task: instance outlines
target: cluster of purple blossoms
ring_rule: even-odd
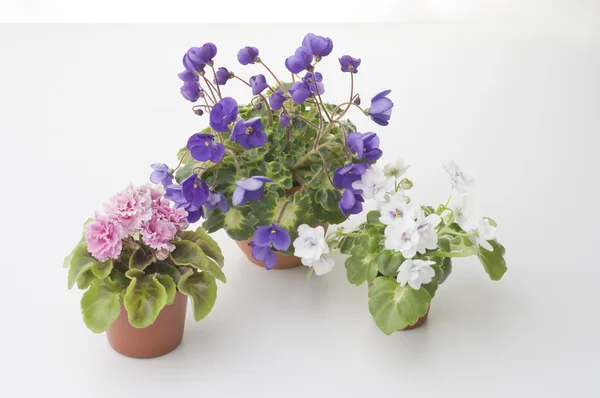
[[[188,138],[187,148],[192,158],[199,162],[210,162],[217,164],[224,158],[226,150],[222,136],[246,150],[265,146],[269,138],[261,119],[257,117],[246,120],[240,117],[237,101],[230,97],[221,97],[221,90],[215,95],[215,88],[205,77],[207,65],[214,75],[212,81],[219,88],[233,78],[241,79],[225,67],[214,68],[214,62],[218,49],[210,42],[202,46],[190,48],[183,57],[184,71],[178,75],[183,82],[181,93],[185,99],[195,103],[199,98],[206,98],[211,132],[197,133]],[[283,126],[290,126],[294,116],[285,104],[288,99],[299,105],[307,101],[318,102],[325,91],[322,74],[315,70],[315,66],[333,51],[333,42],[330,38],[309,33],[303,39],[299,47],[285,61],[285,68],[298,78],[289,86],[284,86],[276,79],[280,86],[271,86],[264,74],[256,74],[247,81],[253,96],[268,96],[268,104],[261,101],[251,102],[256,110],[266,106],[276,113],[273,119]],[[333,185],[343,193],[338,207],[346,217],[362,212],[364,199],[361,190],[351,187],[370,167],[370,163],[376,162],[382,155],[379,138],[375,133],[347,132],[345,139],[348,153],[355,156],[334,172]],[[173,183],[173,171],[163,164],[152,164],[153,171],[150,178],[153,183],[165,186],[165,198],[175,203],[176,208],[186,210],[188,222],[195,222],[204,216],[204,211],[211,211],[218,208],[222,212],[228,212],[230,203],[224,195],[211,189],[195,172],[179,185]],[[256,229],[251,245],[254,258],[265,263],[267,269],[274,267],[277,261],[274,250],[287,250],[290,245],[290,234],[275,223],[270,226],[261,226]],[[244,206],[249,202],[261,200],[265,191],[265,184],[273,181],[265,176],[253,176],[243,179],[239,176],[230,201],[233,206]],[[385,126],[389,124],[393,103],[387,96],[391,90],[386,90],[373,97],[369,108],[360,108],[360,98],[357,94],[351,97],[348,106],[357,106],[378,125]],[[258,48],[246,45],[237,52],[237,59],[241,65],[262,64]],[[355,76],[361,64],[361,59],[344,54],[338,59],[341,71]],[[204,105],[196,105],[193,110],[199,115],[203,114]],[[206,91],[202,88],[204,83],[208,87]],[[272,74],[271,70],[265,65],[266,69]],[[228,153],[235,153],[227,149]],[[304,73],[303,77],[297,75]]]

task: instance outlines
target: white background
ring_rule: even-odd
[[[552,14],[552,23],[505,22],[502,18],[445,22],[439,20],[369,25],[136,25],[27,25],[0,26],[0,163],[3,174],[1,235],[4,279],[1,291],[2,397],[123,397],[208,396],[215,397],[518,396],[598,396],[599,344],[598,293],[598,150],[600,127],[600,33],[590,8],[567,12],[564,25]],[[435,205],[444,201],[450,188],[440,164],[450,158],[475,171],[481,207],[499,223],[499,240],[507,247],[508,272],[501,282],[491,282],[476,259],[456,260],[453,275],[437,292],[428,322],[419,329],[386,336],[375,327],[367,308],[367,287],[355,287],[346,281],[342,257],[331,274],[305,282],[306,268],[268,272],[251,264],[223,232],[215,234],[226,255],[227,284],[220,286],[216,307],[204,321],[195,324],[189,312],[183,344],[171,354],[152,360],[132,360],[112,352],[104,336],[86,330],[79,312],[80,291],[68,291],[62,260],[79,238],[81,223],[127,182],[145,183],[153,162],[175,163],[175,154],[191,134],[205,127],[206,119],[194,115],[179,94],[181,57],[188,47],[212,40],[220,47],[216,62],[246,77],[262,72],[259,65],[241,67],[234,58],[239,47],[257,45],[265,62],[283,75],[283,63],[309,31],[334,38],[334,53],[322,63],[327,102],[346,100],[348,75],[340,72],[336,58],[347,53],[363,59],[356,85],[364,101],[390,87],[395,105],[390,126],[382,128],[356,113],[350,115],[362,131],[376,131],[381,137],[385,163],[400,155],[410,162],[414,201]],[[251,98],[245,87],[233,81],[224,87],[226,93],[242,100]]]

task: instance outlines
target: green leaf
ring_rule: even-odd
[[[160,274],[156,276],[156,279],[162,284],[166,291],[167,295],[167,300],[166,304],[170,304],[174,301],[177,290],[176,285],[174,281],[169,275]]]
[[[444,257],[441,262],[440,267],[440,268],[443,273],[439,283],[443,283],[451,273],[452,271],[452,258],[448,257]]]
[[[124,305],[128,313],[128,318],[131,325],[137,328],[144,328],[153,324],[160,312],[167,303],[168,296],[165,288],[155,277],[135,277],[131,282],[123,298]]]
[[[155,264],[159,273],[161,274],[170,276],[174,281],[176,285],[178,283],[180,278],[181,278],[181,270],[178,268],[172,265],[165,262],[157,262]]]
[[[414,290],[408,285],[402,287],[393,279],[385,277],[379,277],[375,279],[374,284],[369,290],[369,309],[377,325],[387,336],[397,330],[401,330],[408,326],[413,325],[427,312],[431,299],[430,294],[424,289]]]
[[[109,276],[113,268],[113,261],[110,259],[104,262],[95,262],[92,267],[92,272],[95,277],[99,279],[103,279]]]
[[[435,272],[435,275],[429,283],[421,285],[421,289],[425,289],[429,294],[432,299],[434,297],[439,285],[439,281],[443,278],[443,271],[441,270],[440,263],[444,260],[441,258],[433,258],[432,260],[437,263],[431,265]]]
[[[68,287],[70,290],[77,281],[79,288],[84,289],[88,287],[94,277],[92,270],[94,264],[98,262],[87,250],[87,244],[84,242],[77,245],[70,256],[71,258],[68,274]]]
[[[201,248],[195,243],[190,241],[182,240],[173,242],[175,248],[171,253],[171,258],[176,265],[183,266],[188,266],[196,268],[200,270],[206,271],[222,282],[226,282],[226,278],[221,268],[205,254]]]
[[[146,276],[144,272],[144,271],[134,268],[132,269],[130,269],[125,272],[125,276],[130,279],[139,278],[143,278]]]
[[[213,276],[205,272],[201,272],[197,273],[190,271],[182,276],[178,284],[178,288],[180,292],[190,297],[192,301],[192,306],[195,320],[199,321],[208,315],[212,309],[215,303],[217,294],[217,286]]]
[[[451,252],[451,243],[452,237],[447,235],[446,235],[439,237],[437,245],[440,250],[447,253]]]
[[[153,262],[154,258],[152,254],[148,252],[148,253],[141,247],[134,251],[129,260],[129,268],[134,269],[143,270]]]
[[[211,233],[223,228],[224,228],[229,236],[235,240],[247,240],[254,234],[254,221],[250,214],[250,206],[244,206],[242,207],[231,207],[227,213],[223,214],[220,210],[216,209],[212,210],[204,222],[203,227],[207,232]]]
[[[224,258],[222,254],[222,251],[217,242],[202,228],[198,227],[195,232],[198,238],[196,242],[204,252],[208,256],[217,262],[220,267],[224,267]]]
[[[381,214],[379,211],[373,210],[368,212],[366,217],[366,221],[368,225],[376,225],[378,226],[382,224],[379,220],[380,216],[381,218]]]
[[[121,308],[119,298],[119,289],[117,285],[108,278],[103,279],[95,279],[88,290],[83,295],[81,301],[81,307],[84,322],[89,329],[96,333],[102,333],[116,320],[120,313]]]
[[[493,246],[493,251],[488,251],[480,246],[478,252],[478,256],[485,270],[488,274],[491,280],[500,280],[507,270],[506,262],[504,258],[505,250],[504,246],[500,244],[497,240],[487,241]]]
[[[376,264],[378,271],[382,274],[389,277],[393,277],[397,276],[399,267],[405,259],[401,253],[397,253],[391,250],[382,250],[373,260]]]
[[[358,286],[366,281],[371,282],[377,277],[378,265],[374,260],[378,253],[379,249],[379,239],[373,236],[372,237],[360,238],[355,241],[356,245],[350,252],[350,256],[346,260],[345,265],[349,282]]]

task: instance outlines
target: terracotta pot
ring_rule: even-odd
[[[429,313],[430,307],[428,307],[427,311],[424,315],[419,318],[417,322],[413,325],[410,325],[404,328],[399,330],[399,331],[403,331],[407,330],[414,329],[424,324],[428,317]],[[368,286],[369,290],[373,285],[373,283],[369,283]]]
[[[276,251],[277,263],[273,269],[287,269],[294,268],[301,265],[301,259],[291,254],[289,255],[284,255]],[[248,245],[253,239],[249,239],[244,241],[236,241],[237,245],[239,246],[242,251],[251,262],[259,266],[264,267],[263,262],[255,260],[252,256],[252,248]],[[286,196],[290,196],[299,191],[302,187],[298,186],[286,191]],[[327,231],[329,224],[327,223],[320,224],[316,224],[321,226]],[[316,228],[316,225],[311,226]]]
[[[154,358],[169,353],[179,346],[183,336],[187,305],[187,296],[177,292],[173,303],[164,307],[154,323],[146,328],[135,328],[129,323],[127,313],[122,303],[120,314],[116,321],[110,325],[106,333],[108,341],[113,349],[123,355],[135,358]]]

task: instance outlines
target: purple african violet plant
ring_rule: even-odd
[[[375,132],[359,132],[346,115],[353,107],[382,127],[389,123],[393,102],[387,97],[391,90],[385,90],[373,97],[370,108],[363,109],[354,83],[362,60],[346,54],[339,58],[340,72],[347,73],[349,85],[348,101],[338,104],[324,102],[326,78],[319,69],[320,63],[334,50],[333,39],[309,33],[281,64],[288,81],[278,77],[259,55],[259,48],[247,45],[238,51],[237,58],[242,66],[251,65],[255,68],[263,68],[263,73],[256,73],[247,80],[234,72],[231,66],[215,66],[217,47],[211,43],[189,49],[183,56],[184,71],[178,75],[183,82],[182,97],[195,104],[192,108],[197,115],[208,113],[208,127],[190,137],[187,145],[178,153],[179,165],[171,170],[165,164],[153,165],[151,181],[165,185],[165,197],[187,211],[189,223],[205,217],[203,226],[210,232],[224,228],[233,239],[240,241],[251,239],[252,255],[269,269],[277,263],[275,252],[292,253],[291,242],[298,237],[298,227],[303,224],[340,223],[351,215],[362,212],[363,192],[353,184],[382,156],[379,138]],[[225,84],[231,85],[231,80],[248,86],[248,100],[240,100],[225,96]],[[324,260],[322,267],[329,267],[330,263]]]

